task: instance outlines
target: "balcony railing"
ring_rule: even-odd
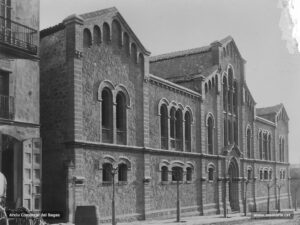
[[[10,96],[0,95],[0,118],[9,119],[13,119],[14,117],[14,97]]]
[[[6,18],[0,16],[0,43],[3,43],[17,48],[27,52],[28,53],[35,55],[37,55],[37,51],[38,35],[37,30],[35,30],[31,28]]]

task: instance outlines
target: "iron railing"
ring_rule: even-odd
[[[0,95],[0,118],[9,119],[13,119],[14,117],[14,97],[10,96]]]
[[[0,43],[3,43],[23,50],[31,54],[37,55],[38,31],[36,30],[21,24],[13,21],[7,18],[0,16]]]

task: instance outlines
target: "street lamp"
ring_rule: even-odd
[[[118,166],[113,167],[113,165],[111,171],[112,179],[112,190],[113,188],[112,193],[112,225],[116,225],[117,224],[115,218],[115,180],[114,182],[115,178],[114,179],[115,175],[118,173]]]
[[[244,180],[245,187],[244,202],[244,216],[248,215],[247,214],[247,185],[248,185],[250,181],[251,180],[244,177],[243,181]]]

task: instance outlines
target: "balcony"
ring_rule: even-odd
[[[38,31],[31,28],[6,18],[0,16],[0,48],[16,56],[19,56],[29,58],[25,56],[37,56]]]
[[[10,96],[0,95],[0,118],[5,119],[13,119],[14,117],[14,97]]]

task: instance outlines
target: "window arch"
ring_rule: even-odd
[[[116,97],[116,120],[117,138],[117,143],[120,144],[126,144],[127,135],[126,134],[127,121],[126,98],[124,94],[125,93],[120,92],[119,91]]]
[[[171,149],[175,149],[175,131],[176,127],[175,122],[176,121],[175,116],[176,111],[175,107],[172,107],[170,111],[170,144]]]
[[[161,181],[163,182],[167,182],[168,180],[168,167],[166,166],[162,166],[161,171]]]
[[[128,56],[130,53],[130,41],[129,36],[125,31],[123,36],[124,40],[124,50]]]
[[[213,181],[214,179],[214,172],[215,168],[213,164],[211,162],[208,166],[207,173],[208,171],[208,179],[209,181]]]
[[[101,95],[102,103],[102,113],[101,111],[102,117],[102,142],[111,143],[112,143],[113,139],[113,106],[112,93],[110,89],[106,88],[105,87],[102,91]]]
[[[247,130],[247,135],[246,133],[247,137],[247,157],[250,158],[251,158],[251,131],[249,127]]]
[[[109,27],[108,23],[105,22],[103,25],[103,42],[107,44],[110,42],[110,25]]]
[[[262,131],[259,131],[259,151],[260,159],[263,159],[263,155],[262,144]]]
[[[135,43],[132,43],[131,46],[131,57],[135,64],[136,62],[137,64],[137,48]]]
[[[86,27],[83,31],[83,47],[86,48],[90,47],[92,44],[92,36],[90,30],[87,28]]]
[[[161,128],[160,126],[161,136],[161,148],[164,149],[168,149],[168,113],[167,106],[164,104],[162,104],[160,108],[160,122]]]
[[[121,182],[126,182],[127,180],[127,176],[128,168],[126,164],[125,163],[121,163],[120,165],[119,163],[118,170],[118,181]]]
[[[209,116],[207,120],[207,138],[208,148],[208,152],[209,154],[213,154],[213,128],[214,124],[212,116]]]
[[[99,45],[101,42],[101,31],[99,27],[100,26],[95,25],[93,31],[94,43]]]
[[[189,111],[186,111],[185,114],[185,119],[184,117],[185,123],[185,150],[189,152],[191,152],[191,116]]]
[[[268,180],[269,177],[268,172],[267,170],[264,170],[264,180]]]
[[[247,178],[249,182],[252,178],[252,170],[253,169],[249,168],[247,170]]]
[[[111,163],[104,163],[102,167],[102,181],[105,182],[112,182],[113,177],[112,175],[112,171],[113,167]]]
[[[271,160],[272,159],[271,150],[271,142],[272,144],[271,140],[271,136],[269,133],[268,140],[268,160]]]

